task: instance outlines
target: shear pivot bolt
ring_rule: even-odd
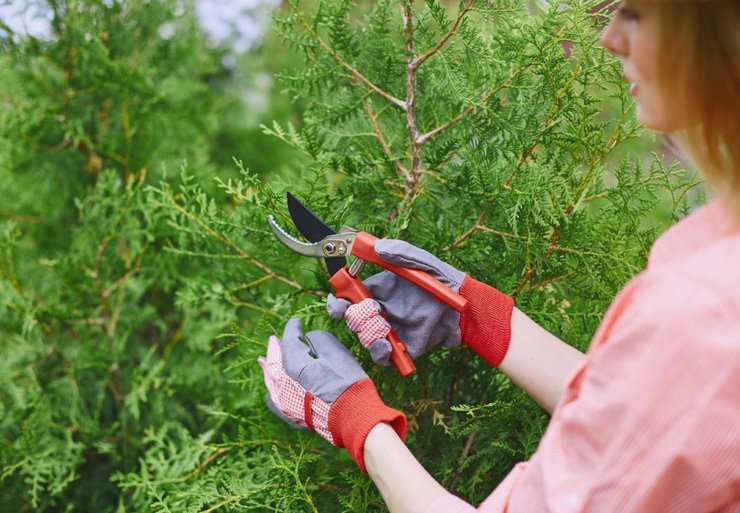
[[[326,243],[324,246],[324,252],[328,254],[333,254],[336,248],[334,244],[332,243]]]

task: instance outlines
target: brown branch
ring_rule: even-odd
[[[417,68],[421,66],[425,61],[440,50],[445,45],[448,40],[456,34],[460,24],[465,15],[472,10],[473,0],[466,0],[464,9],[460,10],[451,28],[440,40],[435,46],[416,59],[414,59],[414,66]]]
[[[520,240],[527,240],[527,237],[497,230],[490,228],[484,225],[479,225],[477,228],[478,230],[500,236],[504,238],[508,238]]]
[[[578,273],[576,271],[571,271],[562,275],[551,278],[542,282],[530,285],[529,290],[531,291],[546,287],[546,286],[566,280],[571,277]]]
[[[446,252],[460,245],[477,231],[482,226],[482,222],[487,214],[488,208],[487,206],[482,212],[472,227],[465,232],[452,243],[443,249]]]
[[[451,244],[444,248],[444,251],[448,251],[455,247],[459,246],[463,242],[473,235],[477,231],[481,231],[505,238],[520,240],[527,240],[527,237],[506,232],[494,229],[484,225],[482,222],[487,212],[487,207],[481,214],[478,219],[470,229],[469,229]]]
[[[405,111],[407,107],[405,103],[391,94],[385,91],[371,81],[342,58],[337,52],[333,50],[309,24],[300,10],[296,8],[295,11],[304,27],[326,52],[331,56],[356,79],[367,85],[372,90],[396,106]]]
[[[588,168],[576,189],[573,202],[567,204],[564,210],[565,219],[570,217],[584,194],[594,169],[596,168],[618,143],[621,132],[619,128],[625,113],[623,111],[618,120],[616,132],[610,136],[605,146],[605,151],[590,164]],[[557,243],[562,231],[563,222],[554,230],[548,246],[538,263],[542,264],[553,252],[564,250]],[[516,291],[513,295],[515,299],[534,274],[538,267],[534,265],[530,265],[518,285]]]
[[[198,467],[191,472],[197,475],[211,463],[217,459],[217,458],[230,450],[230,448],[222,447],[202,463]]]
[[[407,63],[407,81],[406,110],[407,126],[411,147],[411,173],[413,181],[407,189],[406,199],[414,195],[416,186],[419,178],[419,171],[421,160],[420,146],[417,141],[418,132],[416,114],[416,90],[417,66],[415,65],[413,33],[413,6],[411,1],[406,1],[403,13],[404,33],[406,41],[406,49],[409,56]]]
[[[462,452],[459,459],[461,461],[465,460],[468,456],[472,449],[473,443],[475,439],[477,432],[473,432],[467,438]],[[458,466],[458,467],[452,475],[449,487],[450,490],[453,494],[455,491],[457,482],[461,474],[462,470],[462,466]]]
[[[105,325],[107,321],[103,318],[98,317],[98,318],[74,319],[69,319],[65,320],[70,324],[77,325]]]
[[[134,267],[101,293],[101,296],[106,299],[110,297],[114,291],[123,285],[140,270],[140,266],[143,255],[143,251],[141,256],[140,254]]]
[[[21,222],[32,223],[39,223],[44,221],[44,218],[41,216],[37,216],[21,214],[17,214],[13,212],[6,210],[0,209],[0,217],[5,217],[12,220]]]
[[[562,228],[563,224],[561,222],[553,232],[548,247],[543,254],[539,262],[541,263],[548,259],[551,254],[556,251],[558,240],[562,232]],[[522,279],[520,281],[515,292],[512,296],[516,299],[524,287],[532,277],[538,268],[539,267],[531,263]],[[569,205],[566,209],[565,216],[568,217],[572,211],[572,205]]]

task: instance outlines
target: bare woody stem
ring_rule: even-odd
[[[414,53],[415,47],[413,37],[413,6],[411,0],[406,0],[403,13],[404,33],[406,44],[406,49],[408,54],[407,69],[407,85],[406,108],[407,127],[411,146],[411,174],[413,180],[411,184],[407,184],[407,197],[413,195],[418,183],[421,160],[421,147],[417,141],[418,132],[416,114],[416,84],[418,64]]]

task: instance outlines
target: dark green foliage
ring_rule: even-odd
[[[263,176],[270,161],[261,145],[243,150],[263,163],[241,162],[238,134],[250,134],[233,113],[242,111],[216,52],[205,48],[189,7],[174,1],[54,3],[54,35],[47,41],[3,35],[0,110],[0,275],[0,511],[383,511],[382,498],[349,457],[317,436],[291,430],[264,408],[265,389],[256,359],[291,315],[299,315],[310,328],[330,329],[348,343],[376,383],[384,399],[410,417],[409,446],[435,478],[473,503],[482,500],[515,463],[532,455],[548,421],[544,413],[502,375],[461,347],[420,358],[416,375],[403,380],[392,369],[374,368],[351,332],[325,315],[326,275],[321,263],[290,253],[273,239],[264,219],[271,213],[289,228],[283,192],[290,189],[333,226],[348,224],[380,236],[402,237],[516,297],[518,307],[557,335],[583,350],[616,291],[644,265],[653,238],[689,208],[686,192],[695,185],[677,168],[624,156],[639,134],[617,63],[599,48],[597,18],[587,13],[593,2],[576,1],[528,14],[524,1],[464,2],[452,10],[440,3],[320,1],[310,9],[295,1],[280,11],[274,26],[303,62],[280,73],[286,90],[305,111],[300,121],[267,123],[262,131],[291,157],[276,176]],[[174,36],[164,39],[158,29],[174,23]],[[567,58],[561,43],[574,43]]]

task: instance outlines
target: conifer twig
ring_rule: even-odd
[[[450,29],[440,40],[435,46],[417,58],[413,59],[413,65],[417,68],[429,58],[441,50],[448,40],[456,34],[461,22],[467,13],[471,11],[473,4],[472,0],[466,0],[463,9],[459,11],[457,16]]]
[[[530,285],[529,290],[531,291],[543,288],[554,283],[562,282],[577,274],[579,272],[575,270],[566,273],[546,280],[542,282],[537,283]]]
[[[484,105],[496,94],[510,85],[520,74],[528,72],[532,65],[530,64],[516,71],[502,83],[489,91],[483,95],[478,103],[474,103],[468,106],[461,114],[426,133],[417,138],[417,143],[421,145],[425,144],[429,140],[450,127],[475,111],[480,106]]]
[[[0,209],[0,217],[4,217],[16,221],[28,223],[39,223],[44,221],[44,217],[40,216],[17,214],[8,210]]]
[[[393,158],[392,151],[383,134],[378,122],[377,117],[372,109],[369,98],[365,97],[363,100],[363,105],[368,116],[376,137],[380,143],[383,150],[389,160],[404,178],[407,183],[412,181],[412,177],[409,171],[399,162]]]
[[[350,72],[353,78],[363,83],[376,93],[383,97],[396,106],[405,111],[407,107],[405,103],[388,92],[382,89],[366,77],[346,61],[324,41],[322,37],[310,25],[305,18],[302,11],[297,8],[294,9],[300,19],[302,24],[307,31],[325,51],[332,57],[345,69]]]
[[[442,249],[446,252],[460,245],[471,236],[482,226],[482,222],[486,215],[488,211],[488,207],[486,207],[481,213],[476,221],[472,227],[466,231],[452,243],[444,248]]]
[[[263,271],[270,279],[274,279],[299,290],[302,288],[300,284],[283,276],[278,274],[261,262],[252,257],[245,252],[237,245],[227,237],[219,233],[211,227],[204,221],[177,203],[173,202],[172,204],[176,210],[190,219],[203,229],[210,235],[237,253],[241,257],[248,262]]]
[[[534,141],[520,158],[514,168],[504,182],[502,187],[505,189],[510,189],[510,184],[516,173],[531,155],[539,143],[542,136],[550,127],[550,124],[555,113],[557,106],[564,95],[571,86],[578,76],[586,56],[585,52],[580,58],[569,78],[560,90],[558,90],[550,105],[548,112],[543,123],[543,127],[536,136]]]
[[[472,432],[467,438],[462,452],[459,459],[461,461],[465,460],[468,456],[472,449],[473,443],[475,439],[477,432]],[[457,482],[462,472],[462,466],[458,466],[458,467],[452,475],[449,487],[450,490],[453,494],[455,491]]]
[[[592,173],[596,168],[620,141],[621,130],[617,127],[617,131],[609,137],[603,151],[589,166],[582,178],[575,192],[573,201],[569,202],[564,209],[564,216],[566,219],[570,217],[581,200],[590,181]],[[564,249],[557,244],[563,228],[564,224],[562,221],[555,229],[550,239],[549,245],[538,262],[541,265],[552,253]],[[520,281],[513,296],[516,299],[524,287],[529,281],[540,266],[531,264]],[[625,114],[623,110],[615,126],[620,127]]]

